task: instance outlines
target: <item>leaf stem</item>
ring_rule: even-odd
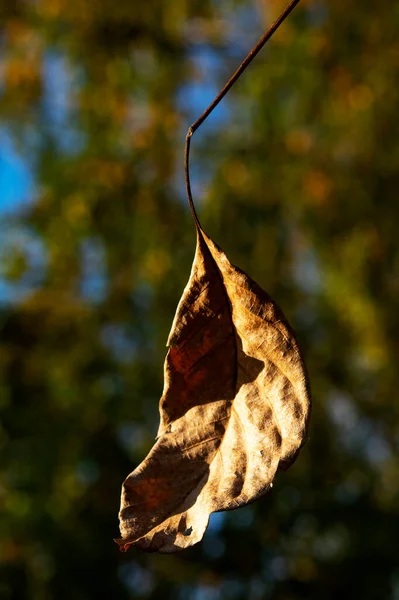
[[[189,206],[197,229],[202,229],[196,212],[192,196],[190,179],[189,162],[191,139],[193,135],[221,101],[244,71],[253,60],[266,43],[272,36],[300,1],[301,0],[292,0],[273,24],[252,49],[238,68],[212,102],[201,115],[188,129],[186,137],[184,157],[184,166],[186,190]]]

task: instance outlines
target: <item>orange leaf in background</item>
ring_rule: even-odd
[[[270,489],[278,467],[285,469],[292,464],[305,440],[310,407],[306,374],[295,337],[281,311],[267,294],[244,273],[232,265],[224,254],[197,224],[197,249],[190,279],[178,307],[168,342],[169,350],[166,358],[164,392],[160,402],[161,421],[156,443],[142,464],[128,476],[123,485],[120,515],[121,538],[117,541],[123,551],[133,545],[148,551],[171,552],[188,547],[201,540],[212,512],[237,508],[254,500]]]

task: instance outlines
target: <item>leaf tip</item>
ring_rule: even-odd
[[[114,542],[119,546],[119,550],[124,553],[124,552],[128,552],[127,551],[132,544],[130,543],[126,543],[126,541],[122,538],[114,538]]]

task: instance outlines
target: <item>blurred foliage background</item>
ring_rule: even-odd
[[[230,256],[276,299],[297,331],[309,369],[314,405],[309,441],[291,470],[278,476],[273,491],[250,507],[213,516],[204,543],[177,555],[120,554],[112,539],[118,535],[117,517],[121,482],[151,447],[157,428],[165,343],[179,297],[187,280],[194,251],[194,229],[184,196],[182,162],[185,132],[285,4],[286,0],[149,0],[145,2],[96,0],[2,0],[0,11],[0,347],[0,594],[1,600],[119,598],[202,600],[399,599],[399,472],[399,368],[399,250],[399,145],[398,141],[399,71],[399,2],[304,0],[193,140],[192,156],[194,193],[203,227]],[[7,172],[7,150],[24,170]],[[26,186],[19,202],[9,188],[17,189],[24,172]]]

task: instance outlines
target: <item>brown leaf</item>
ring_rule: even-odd
[[[121,538],[117,541],[122,551],[133,545],[148,551],[172,552],[192,545],[202,540],[211,512],[233,509],[255,500],[270,488],[278,467],[285,469],[292,464],[305,440],[310,407],[306,373],[295,337],[281,311],[267,294],[243,272],[231,265],[226,256],[201,229],[197,227],[197,250],[190,278],[178,307],[168,341],[169,351],[166,358],[164,392],[160,402],[161,423],[155,445],[140,466],[128,476],[123,485],[120,515]]]

